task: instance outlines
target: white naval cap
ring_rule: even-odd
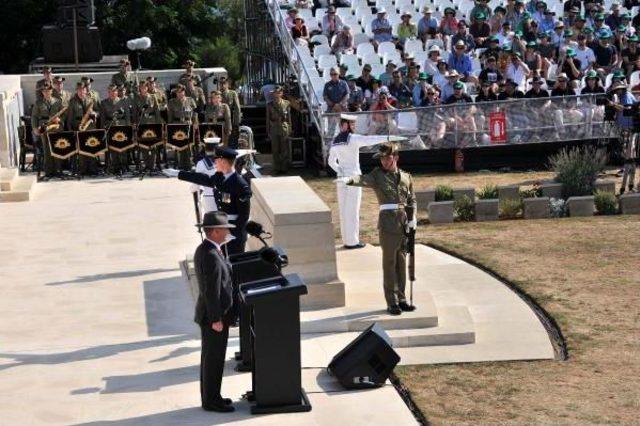
[[[204,143],[207,144],[218,144],[221,142],[221,138],[217,137],[211,137],[207,138],[204,138]]]
[[[344,114],[340,114],[340,118],[341,120],[352,121],[357,121],[357,117],[356,115]]]

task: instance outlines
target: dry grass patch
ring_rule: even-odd
[[[570,357],[568,361],[511,362],[405,367],[397,369],[398,376],[411,391],[414,399],[430,422],[438,424],[637,424],[640,410],[640,284],[640,216],[616,216],[612,217],[575,218],[529,221],[504,221],[489,223],[459,223],[448,226],[419,227],[418,239],[422,242],[440,245],[486,266],[508,279],[529,294],[557,320],[566,338]],[[539,178],[528,174],[481,174],[466,175],[417,177],[418,187],[446,183],[453,186],[518,183]],[[363,242],[377,243],[375,224],[378,209],[372,191],[364,190],[363,195],[361,233]],[[330,179],[315,179],[308,182],[332,208],[336,226],[338,222],[334,185]]]

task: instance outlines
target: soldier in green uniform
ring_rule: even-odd
[[[196,85],[196,79],[192,77],[192,78],[187,80],[187,84],[185,86],[185,92],[187,97],[191,97],[196,103],[198,111],[203,111],[206,104],[206,98],[204,92],[202,88]]]
[[[43,155],[43,162],[45,177],[49,178],[59,173],[60,169],[60,161],[52,157],[49,143],[45,132],[39,126],[46,126],[50,120],[53,124],[63,124],[64,120],[64,115],[54,119],[53,117],[64,108],[60,100],[52,95],[52,87],[46,83],[40,88],[41,96],[32,107],[31,116],[32,129],[35,136],[40,138],[40,142]]]
[[[179,84],[175,89],[175,97],[169,100],[167,109],[168,111],[168,123],[197,124],[197,106],[195,101],[191,98],[186,96],[185,87]],[[180,170],[190,170],[192,165],[191,158],[191,149],[186,149],[177,152],[177,165]]]
[[[273,100],[267,104],[266,115],[267,113],[267,129],[271,141],[273,161],[273,173],[274,175],[287,173],[290,165],[289,150],[289,137],[291,129],[291,125],[290,106],[287,100],[282,99],[283,89],[281,86],[276,86],[272,92]]]
[[[148,76],[146,80],[148,88],[149,93],[155,97],[158,107],[162,111],[166,110],[168,101],[164,89],[160,88],[157,83],[157,78],[152,76]]]
[[[200,76],[199,76],[193,72],[193,67],[195,66],[195,62],[191,60],[187,60],[183,66],[185,68],[185,72],[179,78],[179,84],[186,86],[187,82],[191,79],[195,79],[196,85],[200,86],[201,82]]]
[[[156,98],[148,91],[149,86],[147,82],[141,82],[138,88],[138,92],[133,99],[133,120],[137,125],[144,124],[155,124],[162,123],[160,112]],[[140,147],[146,171],[153,171],[157,165],[158,155],[160,147],[157,146],[149,150]]]
[[[88,94],[88,89],[84,81],[79,81],[76,86],[76,92],[69,102],[69,108],[67,112],[67,129],[76,131],[80,130],[81,123],[88,111],[88,124],[84,130],[91,130],[96,128],[97,111],[99,110],[99,104],[92,99]],[[79,158],[78,164],[79,168],[79,173],[83,175],[88,174],[96,174],[98,170],[98,162],[97,158],[78,154]]]
[[[408,304],[405,295],[406,276],[407,230],[416,228],[416,202],[411,174],[398,169],[398,149],[396,144],[390,143],[384,143],[374,157],[380,158],[381,166],[376,168],[366,175],[339,178],[348,185],[373,188],[380,206],[378,225],[380,245],[382,249],[383,265],[383,283],[388,312],[392,315],[399,315],[403,311],[412,311],[416,308]],[[412,217],[408,217],[407,208],[412,212]]]
[[[217,90],[211,91],[209,102],[205,107],[204,116],[204,122],[211,123],[222,124],[224,133],[223,135],[219,135],[222,139],[222,144],[226,146],[228,143],[228,138],[231,132],[231,114],[228,105],[222,103],[221,93]]]
[[[231,113],[232,127],[229,139],[229,146],[237,149],[239,133],[239,128],[242,117],[239,98],[236,91],[229,89],[229,80],[225,77],[221,77],[219,80],[219,87],[222,97],[222,102],[228,105]]]
[[[41,89],[46,85],[53,86],[53,79],[52,68],[48,66],[44,66],[42,72],[44,77],[36,82],[36,99],[38,100],[42,99],[42,93]]]
[[[63,77],[57,76],[53,78],[53,96],[59,99],[62,103],[63,107],[68,105],[71,95],[68,91],[64,90],[64,84],[65,78]]]
[[[120,67],[118,72],[112,76],[111,84],[118,86],[125,86],[128,91],[132,91],[136,89],[135,78],[134,74],[131,71],[131,67],[129,59],[122,59],[120,62]]]
[[[82,78],[81,76],[81,81],[85,84],[87,93],[88,94],[86,95],[94,101],[94,106],[100,105],[99,104],[101,100],[99,93],[97,91],[92,89],[92,82],[95,80],[92,78],[87,76],[83,76]]]
[[[100,104],[100,118],[101,128],[108,130],[113,125],[131,125],[130,109],[125,100],[118,97],[118,86],[111,84],[108,87],[108,96]],[[113,173],[119,174],[128,169],[128,156],[126,152],[120,153],[113,151],[108,151],[110,170]]]

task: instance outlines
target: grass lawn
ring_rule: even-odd
[[[484,223],[461,223],[445,226],[421,226],[418,231],[418,241],[439,245],[484,265],[503,276],[533,297],[558,323],[567,341],[569,356],[567,361],[511,362],[403,367],[395,371],[429,421],[438,424],[639,424],[640,418],[640,215],[530,221],[519,220]],[[474,174],[459,175],[415,176],[416,186],[425,187],[444,182],[456,186],[529,182],[551,177],[543,173]],[[375,224],[378,209],[372,191],[363,190],[361,233],[364,242],[377,243]],[[335,189],[331,179],[310,179],[309,183],[334,210],[334,223],[338,225]]]

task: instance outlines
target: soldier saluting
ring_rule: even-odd
[[[383,265],[383,282],[385,298],[387,303],[387,311],[392,315],[399,315],[404,311],[412,311],[416,308],[407,303],[405,293],[406,280],[407,228],[416,229],[416,202],[411,174],[398,169],[398,146],[393,143],[384,143],[373,157],[380,158],[381,166],[364,175],[340,178],[339,180],[349,185],[368,187],[374,190],[380,206],[378,225],[380,245],[382,249]],[[408,217],[407,208],[411,211],[412,217]]]

